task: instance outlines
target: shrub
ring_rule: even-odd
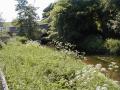
[[[119,50],[120,52],[120,40],[114,39],[107,39],[105,43],[105,47],[106,47],[110,54],[117,54],[118,52]]]
[[[81,48],[87,52],[92,53],[105,53],[105,49],[103,43],[104,45],[104,41],[100,36],[90,35],[92,36],[88,36],[83,42],[81,46]]]
[[[58,38],[58,32],[48,32],[50,33],[48,37],[49,37],[49,39],[53,40],[57,40]]]

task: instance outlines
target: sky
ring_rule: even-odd
[[[17,17],[17,12],[15,10],[15,5],[18,3],[14,0],[0,0],[0,13],[2,14],[2,18],[7,22],[10,22]],[[35,7],[39,7],[38,11],[37,9],[37,13],[39,16],[41,20],[42,17],[42,13],[43,9],[49,5],[49,4],[54,2],[57,0],[35,0],[35,2],[34,4],[34,0],[28,0],[29,4],[31,4],[35,6]]]

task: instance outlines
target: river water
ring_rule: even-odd
[[[120,57],[116,56],[86,56],[87,59],[83,61],[84,63],[89,64],[96,66],[97,64],[101,64],[103,69],[104,67],[106,70],[106,76],[107,76],[112,79],[118,81],[120,81]]]

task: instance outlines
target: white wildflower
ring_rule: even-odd
[[[101,90],[108,90],[108,88],[106,87],[101,87]]]
[[[102,86],[107,87],[108,87],[108,84],[105,84]]]
[[[101,64],[96,64],[95,68],[99,70],[103,67],[102,66]]]
[[[101,90],[101,86],[97,86],[96,89],[97,90]]]
[[[101,68],[101,72],[106,73],[107,72],[106,68]]]
[[[97,85],[96,90],[108,90],[108,88],[104,86],[102,87],[103,86],[98,86]]]
[[[95,66],[93,65],[88,65],[89,68],[93,68]]]

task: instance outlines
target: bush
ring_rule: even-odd
[[[58,32],[48,32],[51,34],[47,37],[49,37],[49,39],[53,40],[57,40],[58,38]]]
[[[110,54],[118,54],[118,53],[120,50],[120,40],[114,39],[107,39],[105,43],[105,47],[106,47]]]
[[[95,53],[96,54],[97,53],[102,54],[100,53],[105,53],[104,42],[104,40],[100,37],[102,36],[98,36],[92,35],[90,36],[88,36],[83,42],[81,46],[82,49],[89,53]]]

